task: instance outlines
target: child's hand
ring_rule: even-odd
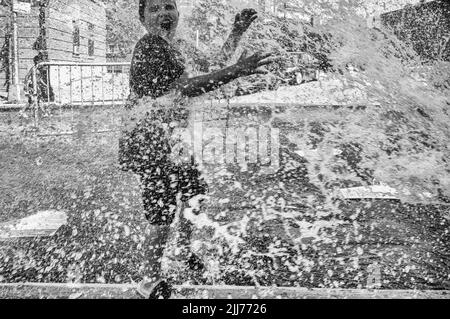
[[[236,14],[235,19],[235,21],[233,27],[233,31],[237,33],[242,34],[248,29],[251,24],[257,17],[257,12],[253,9],[243,9],[240,13]]]
[[[265,74],[268,72],[258,68],[265,65],[269,64],[277,60],[278,58],[272,56],[272,53],[256,53],[248,57],[244,57],[245,52],[235,65],[238,69],[239,76],[246,76],[256,74]]]

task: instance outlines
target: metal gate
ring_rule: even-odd
[[[85,109],[92,111],[99,109],[119,107],[125,104],[129,94],[129,75],[130,62],[98,63],[52,62],[41,62],[31,68],[26,77],[24,85],[27,102],[24,112],[33,114],[34,125],[37,129],[41,128],[43,119],[51,114],[68,115],[73,120],[75,112]]]

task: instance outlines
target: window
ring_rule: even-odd
[[[122,66],[107,66],[107,73],[123,73],[124,71],[124,67]]]
[[[73,21],[73,55],[75,56],[79,56],[80,42],[80,31],[79,26],[77,21]]]
[[[109,45],[108,48],[108,49],[107,53],[110,54],[114,54],[115,52],[115,47],[117,46],[113,45]]]
[[[94,56],[94,50],[95,44],[94,40],[90,39],[88,41],[88,55],[90,56]]]

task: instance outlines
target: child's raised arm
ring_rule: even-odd
[[[231,31],[227,39],[222,47],[220,53],[216,57],[216,61],[209,61],[205,58],[198,61],[200,66],[200,71],[204,72],[208,72],[211,65],[221,68],[225,67],[228,62],[235,52],[243,35],[247,30],[250,26],[253,21],[257,18],[257,12],[253,9],[243,9],[240,13],[236,14],[234,23]]]
[[[247,30],[250,26],[252,22],[256,20],[257,16],[257,12],[253,9],[243,9],[240,13],[236,14],[235,19],[232,30],[228,38],[224,44],[219,55],[219,59],[218,63],[223,67],[226,62],[230,59],[236,50],[239,43],[243,35]]]

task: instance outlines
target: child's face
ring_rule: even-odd
[[[142,22],[148,33],[160,36],[169,40],[173,40],[178,23],[179,17],[179,13],[176,4],[175,0],[147,0],[144,12],[144,19]]]

